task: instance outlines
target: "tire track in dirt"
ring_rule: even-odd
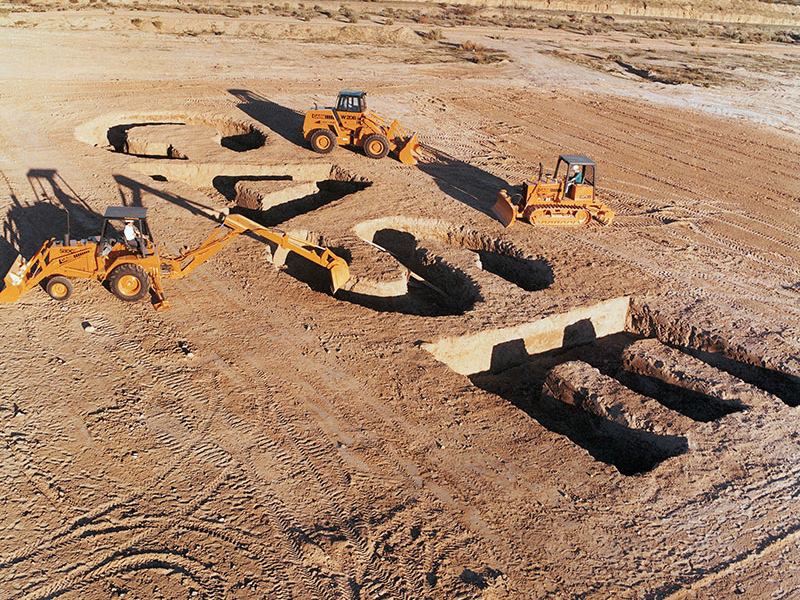
[[[309,462],[331,455],[330,448],[319,448],[312,440],[305,439],[299,446],[306,446],[299,454],[309,458]],[[332,497],[340,506],[334,506],[339,512],[343,503],[340,492],[331,488],[324,480],[319,479],[323,493],[322,497],[327,498]],[[266,375],[262,372],[251,373],[236,373],[232,379],[239,381],[258,382],[266,379]],[[383,587],[382,581],[397,580],[397,575],[385,571],[377,580],[372,580],[370,585],[374,590]],[[209,448],[200,454],[218,465],[223,458],[217,448]],[[291,425],[291,421],[285,418],[279,420],[278,425],[290,430],[293,434],[289,437],[298,440],[303,440],[298,431]],[[122,345],[127,352],[134,351],[132,343]],[[237,421],[240,426],[237,430],[237,435],[242,436],[241,421]],[[360,549],[365,553],[369,550],[363,542]],[[232,435],[230,439],[237,439]],[[391,593],[385,590],[386,595]],[[311,470],[316,473],[316,468]],[[351,536],[355,533],[351,531]],[[188,422],[183,424],[188,425]]]
[[[333,411],[338,414],[342,414],[342,408],[338,403],[327,408],[317,406],[325,399],[329,400],[338,397],[341,393],[329,383],[332,378],[330,369],[326,369],[327,376],[323,378],[309,378],[311,374],[318,372],[320,367],[318,363],[314,362],[307,365],[291,365],[290,370],[296,376],[291,379],[292,384],[284,383],[288,387],[300,385],[305,388],[304,398],[312,413],[325,412],[329,414]],[[397,482],[404,478],[408,477],[408,471],[411,463],[397,456],[393,447],[384,447],[384,459],[391,455],[392,459],[393,469],[400,477],[392,477],[393,482]],[[374,419],[374,415],[370,413],[347,413],[347,422],[354,422],[361,423],[371,431],[386,431],[386,425],[379,422],[370,424],[369,420]],[[257,381],[268,377],[262,367],[256,366],[250,367],[256,370],[255,375],[238,372],[242,367],[241,361],[236,361],[236,378],[251,381]],[[443,520],[440,524],[441,518],[427,512],[424,516],[415,517],[413,521],[427,522],[436,525],[442,531],[447,531],[451,528]],[[325,449],[322,454],[313,451],[306,454],[306,459],[313,463],[314,455],[318,459],[323,456],[327,457],[332,449]],[[286,428],[292,428],[291,419],[284,416],[279,418],[280,426]],[[219,294],[227,294],[225,287],[217,284],[213,281],[207,281],[208,285],[212,287],[217,286]],[[246,313],[246,308],[234,297],[230,297],[229,301]],[[318,472],[330,460],[326,458],[322,463],[316,463],[314,471]],[[275,344],[277,349],[284,343],[282,339],[270,339],[270,344]],[[282,377],[275,373],[270,373],[268,378],[272,381],[281,381]],[[383,579],[394,580],[398,579],[398,574],[386,573]],[[352,397],[363,395],[363,391],[357,386],[352,392]],[[378,468],[378,472],[385,471],[388,465],[382,463]],[[361,542],[362,551],[366,551],[367,546],[370,542]],[[282,352],[278,352],[282,355],[288,355],[292,350],[288,348]],[[302,439],[296,429],[292,439]],[[414,577],[404,577],[410,581],[420,580],[418,575]],[[252,363],[256,359],[249,355],[245,362]],[[310,403],[310,398],[317,398],[316,403]],[[385,477],[380,477],[377,481],[386,482]],[[348,399],[343,399],[348,405],[353,403]],[[336,382],[348,379],[344,376]],[[278,405],[273,404],[271,409],[275,409]],[[371,475],[368,480],[376,480]],[[418,488],[418,484],[414,483],[414,489]],[[271,331],[272,327],[264,329]],[[243,322],[249,322],[246,318]],[[375,587],[374,581],[371,587]],[[440,496],[435,499],[441,500]]]
[[[361,386],[357,385],[345,374],[338,374],[332,365],[326,364],[324,377],[316,376],[321,371],[318,360],[295,356],[291,364],[285,366],[294,374],[292,381],[302,380],[311,386],[303,396],[307,404],[310,398],[315,398],[317,404],[323,405],[326,412],[341,415],[343,420],[350,423],[360,423],[372,432],[389,432],[388,440],[394,437],[390,432],[404,432],[408,441],[397,440],[404,445],[424,434],[421,428],[400,419],[377,403],[370,403],[362,409],[350,399],[364,396],[364,391]],[[429,499],[447,505],[453,515],[464,515],[461,519],[467,528],[496,544],[502,544],[513,548],[515,559],[510,563],[522,571],[527,553],[515,540],[500,540],[483,520],[475,509],[459,500],[443,484],[421,478],[419,466],[400,454],[397,445],[383,446],[384,458],[391,458],[395,471],[404,479],[410,480],[414,489],[425,492]],[[219,295],[230,295],[225,286],[210,279],[201,283],[215,289]],[[230,296],[223,304],[227,306],[234,305],[244,313],[248,312],[238,298]],[[270,344],[278,348],[285,343],[285,339],[265,334]],[[422,466],[427,470],[435,473],[438,469],[436,463],[423,461]],[[274,331],[275,327],[263,327],[264,332]],[[279,355],[288,355],[292,350],[288,348]],[[398,390],[398,398],[402,399],[403,393]],[[277,373],[271,373],[270,378],[275,379]],[[428,446],[434,443],[432,439],[427,441]],[[246,324],[252,320],[242,319]]]
[[[775,270],[787,273],[786,269],[776,264],[768,258],[760,257],[754,255],[751,249],[743,249],[741,254],[757,260],[763,265]],[[642,176],[658,182],[668,187],[670,186],[675,187],[674,183],[662,178],[655,177],[650,173],[636,173]],[[734,285],[742,287],[741,282],[737,281],[732,283],[730,279],[719,276],[716,279],[718,283],[722,283],[726,285]],[[546,125],[542,125],[541,129],[550,131],[557,135],[557,130]],[[774,303],[774,300],[759,294],[760,299],[767,303]],[[730,248],[733,241],[717,240],[722,242],[723,247]],[[575,134],[580,139],[588,143],[602,144]],[[619,164],[618,167],[624,170],[636,172],[628,166]],[[540,133],[533,132],[533,136],[546,140]],[[744,296],[748,298],[752,295],[752,290],[748,289]],[[573,124],[562,122],[564,126],[575,126]],[[782,311],[785,307],[781,304],[777,311]],[[793,275],[796,271],[792,269],[787,272]],[[604,249],[609,252],[610,248],[607,247]],[[688,187],[684,191],[691,191]],[[691,275],[698,275],[694,271]],[[716,234],[718,238],[723,236]],[[765,288],[771,291],[773,288]],[[612,150],[609,146],[607,149]]]
[[[21,597],[25,600],[43,600],[57,597],[67,592],[76,591],[95,581],[106,578],[112,573],[122,572],[142,563],[125,556],[127,552],[134,552],[148,541],[153,532],[147,530],[129,539],[125,545],[98,554],[94,551],[91,557],[78,564],[66,566],[61,570],[72,573],[38,590],[23,589],[19,594],[11,596],[10,600]],[[210,590],[212,595],[219,595],[220,591],[216,574],[202,568],[201,563],[162,551],[152,551],[147,553],[150,560],[155,560],[160,564],[180,569],[189,574],[198,573],[203,579],[197,578],[205,590]],[[195,498],[184,507],[179,510],[178,515],[170,519],[160,527],[162,533],[180,525],[183,516],[190,515],[215,494],[224,481],[227,474],[223,471],[206,489],[206,493]],[[115,564],[118,558],[128,559],[120,565]]]
[[[161,370],[160,365],[154,363],[147,368],[146,361],[139,358],[133,361],[140,370],[140,374],[145,380],[150,373],[155,373],[155,382],[167,382],[169,387],[175,394],[175,399],[184,400],[187,396],[193,405],[198,406],[197,402],[204,396],[202,389],[198,389],[192,385],[191,376],[177,376]],[[136,343],[121,336],[101,314],[90,314],[89,317],[108,340],[104,352],[115,358],[123,365],[130,362],[130,357],[140,357],[144,354],[141,348],[137,347]],[[171,445],[173,451],[177,450],[174,456],[183,457],[193,454],[200,456],[219,466],[223,466],[224,454],[217,449],[199,441],[196,443],[184,444],[177,442]],[[156,431],[162,442],[167,442],[163,432]],[[183,390],[189,390],[184,398]]]
[[[719,131],[703,126],[692,124],[689,134],[695,139],[718,150],[723,150],[734,156],[742,157],[738,164],[745,165],[763,161],[764,152],[749,153],[744,150],[751,148],[759,148],[770,153],[770,167],[775,164],[785,170],[797,167],[788,162],[781,162],[781,158],[787,156],[787,147],[769,144],[762,139],[750,137],[745,138],[738,134],[738,128],[733,128],[736,132],[733,136],[731,129],[726,130],[726,136],[720,136]],[[687,124],[685,119],[680,121],[673,119],[671,111],[660,111],[656,121],[645,108],[626,102],[620,98],[615,98],[613,102],[605,102],[598,114],[610,119],[612,113],[624,118],[635,118],[638,124],[645,125],[645,131],[667,131],[677,138],[684,139],[687,133]],[[624,111],[624,106],[632,106],[634,110]],[[778,170],[772,169],[772,174],[780,174]],[[625,120],[619,120],[619,124],[625,124]]]

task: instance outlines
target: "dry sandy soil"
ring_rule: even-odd
[[[602,62],[630,47],[631,33],[461,25],[445,28],[441,41],[418,36],[416,24],[370,18],[351,24],[319,17],[307,22],[275,15],[219,16],[117,11],[14,12],[0,18],[0,270],[5,271],[19,252],[29,257],[47,236],[63,236],[68,209],[74,238],[94,234],[106,205],[148,206],[154,235],[168,252],[201,241],[214,225],[206,213],[239,205],[260,221],[329,245],[351,263],[352,280],[335,297],[325,293],[323,276],[294,259],[278,270],[265,246],[244,236],[188,279],[166,283],[171,311],[120,302],[98,283],[78,282],[73,298],[60,305],[36,288],[15,304],[0,305],[0,598],[58,598],[662,598],[795,597],[800,586],[800,437],[800,130],[797,44],[741,43],[728,39],[641,39],[635,50],[674,63],[726,72],[697,84],[667,85]],[[540,161],[551,165],[560,151],[586,153],[598,161],[601,195],[618,213],[611,227],[548,229],[520,223],[505,231],[490,213],[496,191],[531,175]],[[371,105],[421,133],[428,159],[414,168],[340,148],[325,157],[310,152],[299,133],[302,111],[348,87],[366,88]],[[500,62],[471,62],[465,40],[496,49]]]

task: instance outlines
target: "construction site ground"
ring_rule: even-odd
[[[0,18],[0,269],[4,274],[19,252],[29,258],[46,238],[64,236],[69,212],[72,238],[95,236],[107,205],[146,206],[156,241],[169,253],[199,243],[215,225],[214,212],[237,209],[266,224],[330,247],[350,263],[351,282],[331,297],[323,274],[292,257],[280,269],[271,264],[269,247],[244,235],[186,280],[165,282],[171,310],[121,302],[98,282],[77,281],[73,298],[58,304],[37,288],[0,312],[0,598],[61,598],[572,598],[795,597],[800,584],[800,436],[800,125],[797,44],[641,39],[636,51],[672,57],[700,56],[727,76],[705,85],[657,83],[632,70],[590,64],[630,43],[631,35],[461,25],[444,29],[441,41],[418,35],[431,27],[364,19],[357,23],[272,16],[228,17],[118,10],[11,12]],[[490,210],[498,190],[518,184],[562,153],[589,154],[598,164],[598,195],[618,213],[613,225],[582,228],[502,227]],[[366,88],[370,106],[420,134],[427,156],[416,168],[341,147],[324,156],[310,151],[301,136],[302,111],[331,103],[341,88]]]

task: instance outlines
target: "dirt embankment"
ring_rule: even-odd
[[[607,14],[625,16],[692,19],[721,22],[784,25],[800,25],[800,7],[791,2],[766,2],[743,0],[700,0],[678,3],[668,0],[617,0],[610,2],[604,2],[573,0],[452,0],[449,4],[479,7],[505,7],[596,14]],[[401,2],[415,3],[412,0],[397,0]]]

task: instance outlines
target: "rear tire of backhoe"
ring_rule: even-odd
[[[144,269],[139,266],[134,264],[126,263],[115,268],[111,273],[108,279],[109,286],[112,293],[121,300],[128,302],[136,302],[141,300],[148,294],[150,287],[150,280],[149,276]]]
[[[336,137],[334,133],[326,129],[319,129],[312,132],[309,138],[309,143],[314,151],[321,154],[327,154],[333,151],[336,145]]]
[[[363,146],[364,154],[370,158],[377,159],[384,158],[389,152],[389,144],[388,140],[384,135],[378,134],[369,135],[364,141]]]
[[[45,286],[45,290],[52,299],[59,301],[66,301],[72,294],[74,289],[72,281],[66,277],[58,275],[48,279]]]

